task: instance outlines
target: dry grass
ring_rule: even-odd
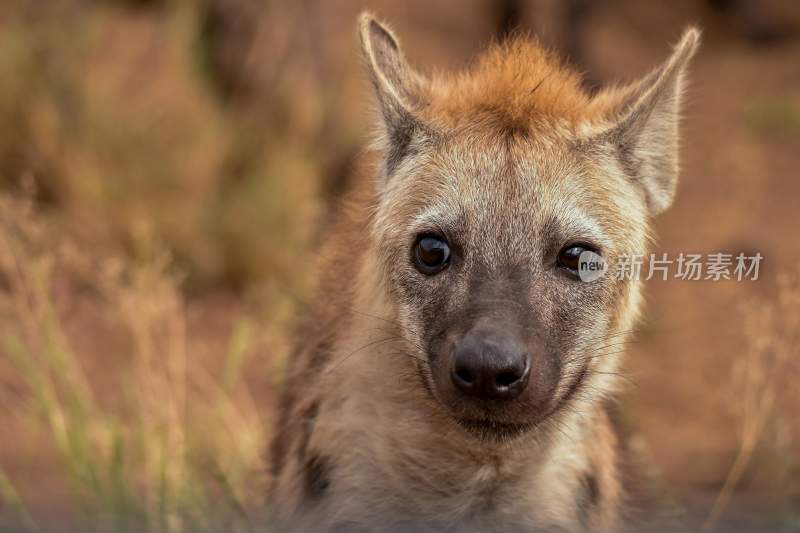
[[[734,359],[732,377],[731,400],[737,408],[739,423],[739,449],[733,464],[703,526],[704,531],[713,531],[730,502],[733,494],[756,457],[759,446],[770,448],[768,451],[783,458],[786,477],[780,481],[792,486],[785,487],[786,492],[798,490],[797,480],[791,471],[793,433],[800,429],[792,420],[790,411],[782,409],[788,398],[800,398],[800,389],[791,377],[797,375],[800,356],[800,275],[784,275],[779,278],[776,298],[772,300],[747,302],[743,307],[747,344],[741,354]],[[781,434],[782,438],[774,438]]]
[[[262,504],[261,456],[264,449],[264,428],[240,372],[252,341],[251,328],[244,318],[232,336],[222,373],[213,376],[187,354],[188,337],[185,304],[165,255],[155,250],[148,260],[133,264],[113,257],[99,259],[69,243],[31,211],[31,203],[0,199],[0,272],[8,289],[2,293],[3,320],[0,335],[3,356],[10,359],[24,389],[20,395],[2,398],[8,409],[28,424],[38,443],[52,443],[61,462],[51,475],[64,478],[70,488],[76,523],[83,530],[215,531],[222,527],[235,531],[247,530]],[[122,353],[105,355],[119,361],[115,374],[121,385],[111,399],[101,401],[85,368],[86,357],[73,349],[73,341],[62,326],[62,312],[71,302],[63,300],[75,290],[91,291],[93,303],[127,341]],[[0,476],[0,495],[16,510],[20,524],[34,530],[36,518],[30,516],[7,475]],[[93,376],[104,381],[112,376]]]
[[[257,365],[273,390],[280,381],[280,360],[292,307],[288,295],[302,293],[306,274],[296,266],[312,238],[322,202],[324,173],[338,168],[357,140],[358,123],[341,119],[348,112],[336,83],[321,84],[320,48],[297,31],[311,7],[267,1],[251,14],[245,2],[105,2],[8,0],[0,10],[0,124],[0,153],[0,185],[6,193],[0,203],[0,399],[5,407],[0,422],[23,432],[31,447],[10,443],[0,448],[0,530],[10,514],[16,526],[48,528],[42,521],[65,521],[83,529],[169,531],[243,529],[261,517],[264,483],[261,465],[270,407],[258,409],[244,374]],[[192,328],[187,297],[217,293],[233,294],[257,305],[203,310],[226,319],[224,331],[205,331],[202,324]],[[255,366],[248,361],[256,353],[268,355]],[[68,487],[70,499],[63,502],[62,486]],[[35,193],[24,192],[34,182]]]

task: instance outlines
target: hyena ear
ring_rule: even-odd
[[[425,80],[410,67],[404,58],[397,40],[388,28],[380,23],[368,13],[363,13],[359,20],[359,29],[363,55],[375,90],[382,118],[383,147],[385,151],[385,173],[389,174],[405,155],[415,135],[422,129],[422,125],[415,115],[415,111],[423,105],[423,96]]]
[[[700,32],[694,28],[688,28],[675,48],[672,55],[665,63],[636,83],[622,89],[614,89],[599,93],[596,98],[608,105],[612,126],[601,135],[603,142],[611,143],[628,175],[643,188],[650,212],[654,215],[662,212],[672,204],[676,188],[678,175],[678,127],[681,98],[684,90],[686,69],[699,44]]]

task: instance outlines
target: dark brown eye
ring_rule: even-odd
[[[587,251],[592,251],[587,247],[580,245],[568,245],[559,252],[557,260],[559,266],[568,270],[577,275],[580,265],[580,258],[581,254]]]
[[[426,275],[432,275],[436,274],[442,270],[448,265],[450,258],[450,249],[448,244],[444,238],[440,236],[431,234],[423,234],[417,238],[413,251],[413,261],[416,268],[422,273]]]

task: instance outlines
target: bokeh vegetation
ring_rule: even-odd
[[[284,34],[299,26],[296,19],[307,15],[299,9],[267,2],[254,14],[237,10],[235,1],[229,11],[215,8],[216,2],[146,2],[87,3],[74,0],[35,2],[12,0],[4,3],[0,41],[0,121],[7,126],[0,133],[0,167],[7,186],[29,178],[36,183],[41,202],[77,235],[92,242],[121,243],[134,256],[137,239],[144,233],[166,245],[186,271],[191,287],[226,283],[237,287],[266,280],[295,283],[293,259],[301,254],[313,230],[325,176],[356,148],[352,121],[343,117],[336,84],[321,85],[306,36]]]
[[[65,482],[69,497],[64,517],[47,516],[43,525],[53,527],[55,518],[71,521],[77,529],[92,531],[246,531],[261,490],[257,483],[265,428],[241,379],[242,360],[250,349],[250,323],[242,316],[231,336],[218,376],[191,362],[185,303],[168,268],[168,257],[155,250],[148,261],[130,261],[120,257],[97,258],[76,248],[31,213],[31,205],[3,198],[0,204],[0,272],[7,283],[8,297],[3,299],[2,349],[24,388],[17,402],[6,399],[26,427],[21,434],[37,443],[47,443],[57,455],[58,476]],[[125,338],[124,347],[110,356],[118,367],[102,374],[102,380],[115,381],[117,393],[101,399],[89,376],[73,343],[75,339],[65,331],[58,307],[67,300],[72,303],[86,297],[119,337]],[[36,531],[41,526],[2,469],[0,485],[24,528]]]
[[[798,531],[800,500],[800,395],[796,386],[799,306],[796,283],[778,283],[779,272],[797,272],[796,205],[798,193],[800,81],[796,67],[800,10],[793,1],[741,2],[682,0],[671,3],[483,0],[445,2],[222,0],[5,0],[0,3],[0,436],[0,530],[206,531],[258,529],[266,512],[264,455],[294,316],[309,297],[315,249],[325,235],[332,205],[354,180],[368,174],[369,88],[360,70],[354,28],[355,15],[366,6],[393,21],[413,64],[460,67],[485,43],[520,28],[534,31],[587,72],[587,87],[641,75],[659,60],[684,24],[699,22],[706,30],[704,47],[692,73],[683,182],[676,207],[659,222],[665,251],[759,250],[767,256],[761,282],[749,286],[669,283],[648,286],[648,313],[630,355],[631,390],[621,410],[637,453],[648,458],[655,482],[687,521],[710,528],[761,513],[777,531]]]
[[[336,138],[328,138],[338,107],[336,85],[322,86],[316,78],[308,44],[278,31],[298,27],[299,10],[266,2],[252,20],[236,6],[230,14],[212,2],[104,2],[11,0],[0,6],[0,179],[6,192],[0,204],[3,294],[2,374],[12,385],[1,398],[9,413],[2,424],[30,444],[0,468],[1,524],[47,529],[66,521],[83,530],[219,531],[248,529],[264,510],[265,475],[262,463],[270,416],[259,411],[242,374],[251,356],[272,385],[280,383],[279,366],[270,355],[284,353],[288,316],[307,283],[301,264],[325,200],[324,175],[344,166],[357,141],[349,121],[336,126]],[[51,494],[30,498],[29,485],[40,485],[42,478],[29,472],[36,460],[48,461]],[[222,332],[191,323],[191,306],[226,316]],[[218,293],[240,295],[244,306],[224,298],[220,310],[206,300]],[[217,350],[203,362],[197,357],[197,347],[211,344]],[[79,315],[77,328],[64,323]]]

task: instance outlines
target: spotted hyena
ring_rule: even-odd
[[[578,273],[580,255],[590,251],[611,265],[623,255],[646,252],[651,218],[672,203],[677,177],[678,120],[686,66],[698,46],[699,31],[688,29],[667,61],[637,82],[590,95],[582,89],[580,77],[537,43],[519,38],[491,46],[464,72],[423,77],[408,65],[392,32],[368,14],[360,18],[361,47],[377,98],[382,159],[375,178],[361,185],[331,233],[316,302],[303,321],[288,377],[272,451],[273,485],[270,507],[279,530],[396,531],[452,531],[617,530],[625,496],[618,470],[618,441],[608,410],[618,388],[619,347],[631,330],[639,308],[640,282],[609,275],[583,282]]]

